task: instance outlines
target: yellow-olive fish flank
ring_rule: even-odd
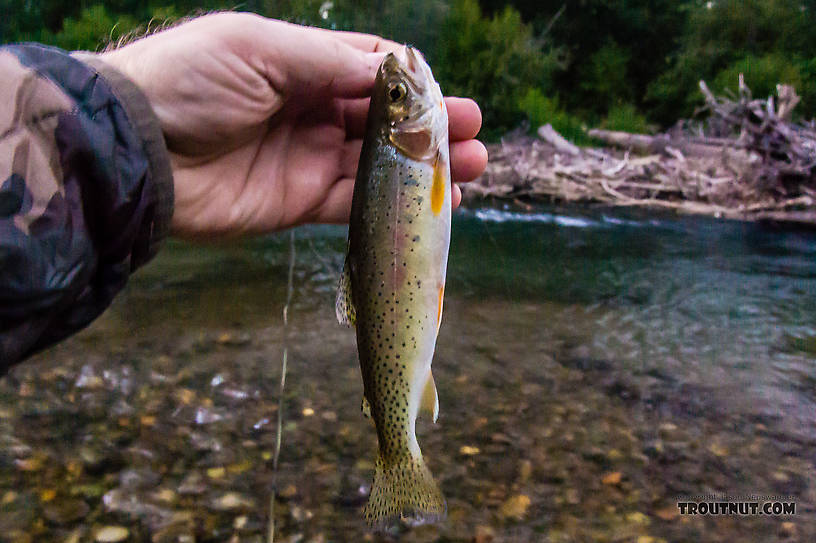
[[[336,310],[339,322],[355,325],[359,357],[364,386],[363,413],[372,418],[376,427],[379,447],[375,477],[364,515],[371,525],[384,526],[398,520],[411,524],[439,521],[446,513],[445,501],[424,460],[415,435],[415,421],[421,407],[436,421],[438,402],[431,366],[441,315],[450,235],[451,196],[447,114],[441,92],[424,58],[408,46],[398,56],[390,53],[380,66],[373,91],[355,186],[350,220],[348,252],[338,292]]]

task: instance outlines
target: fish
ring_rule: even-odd
[[[415,430],[417,416],[420,410],[436,422],[439,411],[439,401],[431,367],[441,320],[451,229],[451,186],[448,119],[444,98],[428,64],[416,49],[408,47],[386,56],[379,67],[372,92],[351,206],[347,253],[336,299],[336,313],[339,323],[355,326],[363,389],[362,412],[373,420],[379,440],[374,479],[364,514],[369,525],[388,528],[399,521],[410,526],[441,521],[446,515],[446,502],[421,453]]]

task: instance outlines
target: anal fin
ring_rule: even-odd
[[[437,420],[439,411],[439,404],[437,392],[434,379],[432,374],[429,370],[429,376],[424,388],[420,405],[420,409],[429,413],[432,417],[434,424]]]

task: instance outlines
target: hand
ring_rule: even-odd
[[[386,53],[400,46],[376,36],[303,27],[248,14],[222,13],[203,17],[104,54],[102,58],[134,81],[146,94],[161,123],[171,156],[175,187],[174,234],[199,239],[261,233],[309,222],[347,222],[368,107],[368,99],[378,67]],[[450,126],[452,176],[457,183],[472,180],[484,170],[488,158],[484,145],[473,139],[481,126],[481,115],[477,105],[469,99],[447,98]],[[455,186],[453,197],[455,207],[461,199],[461,191]]]

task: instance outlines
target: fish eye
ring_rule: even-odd
[[[388,94],[390,101],[394,103],[402,101],[406,97],[407,89],[404,83],[400,82],[399,83],[393,84],[389,87]]]

